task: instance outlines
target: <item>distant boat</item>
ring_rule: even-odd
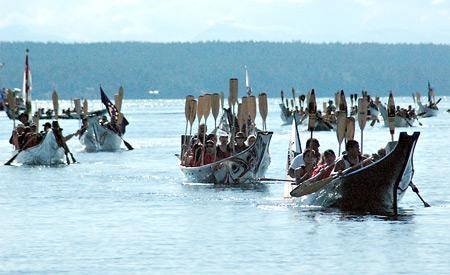
[[[159,90],[150,90],[147,92],[151,95],[159,95]]]

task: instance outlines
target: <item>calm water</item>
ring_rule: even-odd
[[[423,126],[404,130],[421,132],[415,155],[415,181],[424,199],[433,206],[427,209],[410,189],[401,202],[400,216],[395,218],[370,215],[363,215],[299,206],[283,198],[283,184],[258,184],[235,188],[217,188],[213,186],[187,182],[178,168],[175,156],[179,149],[180,134],[185,133],[184,100],[172,100],[124,101],[124,111],[130,123],[125,138],[136,150],[113,153],[84,153],[77,139],[70,140],[68,144],[79,164],[62,167],[16,167],[0,166],[1,181],[0,188],[0,273],[90,273],[94,274],[135,273],[174,273],[305,274],[318,273],[347,274],[371,273],[438,274],[450,273],[450,196],[448,175],[450,168],[448,158],[450,143],[450,114],[444,111],[450,107],[450,98],[444,98],[439,105],[442,111],[438,117],[421,119]],[[274,132],[270,150],[273,159],[266,177],[282,178],[284,174],[287,146],[290,126],[280,126],[278,98],[270,101],[268,128]],[[377,125],[372,129],[368,124],[364,132],[364,152],[373,152],[384,145],[390,137],[388,130]],[[10,158],[11,148],[7,142],[13,123],[0,114],[0,160],[5,161]],[[321,142],[321,151],[330,148],[338,152],[335,132],[314,134]],[[78,121],[60,121],[66,135],[78,129]],[[396,100],[403,105],[412,103],[410,98],[402,98]],[[301,136],[303,145],[310,133],[302,131]],[[91,107],[100,109],[100,102],[90,102]],[[49,105],[49,102],[38,102],[39,106]],[[68,106],[69,102],[61,102],[60,107]],[[212,129],[213,120],[211,115],[208,121]],[[355,136],[359,139],[360,134],[358,126]]]

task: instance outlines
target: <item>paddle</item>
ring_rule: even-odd
[[[26,149],[19,149],[17,153],[6,162],[5,161],[4,165],[11,165],[11,164],[17,157],[21,152],[25,150]],[[26,142],[24,146],[23,144],[23,148],[27,148],[30,141],[29,140],[27,143]],[[67,159],[67,156],[66,157]],[[68,159],[67,160],[68,162]]]
[[[217,127],[217,123],[216,123],[218,115],[219,115],[220,109],[220,95],[217,93],[213,93],[211,97],[211,105],[212,113],[214,120],[214,125],[215,125],[214,129],[218,128]]]
[[[14,92],[12,90],[8,90],[7,97],[8,104],[11,111],[11,113],[13,121],[13,128],[17,127],[16,126],[15,124],[16,116],[16,100]]]
[[[58,111],[59,107],[58,98],[58,93],[54,90],[52,94],[53,110],[54,108],[55,115],[55,119],[58,120]]]
[[[311,140],[313,137],[313,133],[315,126],[315,121],[317,110],[316,100],[315,95],[314,89],[312,89],[309,97],[308,108],[308,114],[309,118],[308,123],[308,129],[311,133]]]
[[[185,132],[184,136],[186,137],[187,133],[187,130],[189,121],[190,111],[190,101],[194,99],[194,96],[190,95],[187,95],[185,99],[185,120],[186,118]],[[182,143],[185,144],[186,142]],[[183,153],[182,154],[183,156]]]
[[[336,118],[337,121],[336,134],[339,146],[339,155],[341,155],[341,146],[342,142],[344,139],[346,131],[346,119],[347,117],[344,111],[337,111]]]
[[[284,179],[268,178],[258,178],[257,181],[269,181],[282,182],[286,182],[295,183],[295,180]]]
[[[417,90],[416,95],[417,105],[420,101],[421,103],[421,96],[420,91],[419,93]]]
[[[256,97],[252,95],[248,99],[248,107],[247,105],[248,110],[248,114],[250,118],[253,132],[254,132],[254,125],[256,125],[255,121],[256,117],[257,110],[256,109]]]
[[[346,133],[345,137],[346,141],[353,140],[354,140],[355,128],[355,118],[353,117],[347,117],[346,120]]]
[[[88,103],[87,99],[84,99],[83,104],[83,113],[86,118],[88,114]]]
[[[198,133],[200,133],[200,128],[201,120],[203,116],[204,106],[204,97],[202,94],[198,99],[197,111],[198,129]]]
[[[122,135],[121,135],[116,132],[117,134],[121,139],[124,143],[125,147],[126,146],[128,150],[132,150],[134,149],[128,142],[123,139]],[[117,125],[121,125],[123,120],[123,115],[120,111],[118,114]]]
[[[350,94],[351,106],[352,108],[353,106],[353,94]]]
[[[243,131],[244,117],[243,107],[243,103],[238,103],[238,114],[237,112],[238,123],[239,131],[241,132]]]
[[[423,202],[425,208],[426,207],[430,207],[430,204],[429,204],[423,199],[419,193],[419,192],[418,188],[414,185],[412,181],[410,181],[409,185],[412,189],[417,195],[422,202]]]
[[[121,85],[118,91],[117,98],[115,95],[115,104],[116,108],[119,112],[121,111],[122,101],[123,103],[124,90],[122,86]]]
[[[296,106],[296,92],[294,88],[292,88],[292,92],[293,102],[292,100],[293,107]]]
[[[414,93],[412,93],[412,95],[413,101],[416,106],[416,103],[417,105],[416,100]]]
[[[268,114],[268,109],[267,94],[265,93],[260,93],[258,97],[258,99],[259,111],[262,118],[263,124],[263,130],[266,131],[267,131],[266,119]]]
[[[281,97],[281,101],[284,106],[284,92],[282,89],[280,93]]]
[[[249,99],[247,96],[243,96],[245,97],[242,97],[242,114],[243,124],[245,128],[245,132],[244,132],[246,136],[248,136],[249,128],[248,122],[249,116],[249,107],[248,109],[249,103]]]
[[[224,109],[225,108],[224,103],[224,93],[222,92],[220,92],[220,103],[221,109]]]
[[[392,90],[389,95],[388,104],[388,124],[391,136],[391,140],[394,141],[395,125],[395,119],[396,113],[395,108],[395,104],[392,92]]]
[[[74,101],[75,109],[76,113],[79,117],[79,126],[81,126],[81,113],[82,109],[81,104],[81,100],[79,98],[75,98]]]
[[[194,99],[193,99],[189,101],[189,116],[188,121],[189,119],[190,129],[189,136],[192,136],[192,127],[195,120],[197,108],[197,101]]]
[[[361,138],[360,142],[361,146],[361,154],[363,154],[363,134],[367,119],[368,104],[367,97],[363,97],[363,98],[358,99],[358,121],[361,132]]]
[[[205,130],[203,134],[204,135],[203,139],[204,143],[205,146],[206,144],[206,130],[207,120],[211,111],[211,94],[205,94],[204,96],[203,109],[203,113],[205,124]],[[201,164],[202,166],[204,163],[204,157],[202,153]],[[203,151],[205,148],[206,147],[203,147]]]

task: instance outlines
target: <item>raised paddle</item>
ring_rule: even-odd
[[[268,109],[267,94],[265,93],[260,93],[258,97],[258,100],[259,110],[263,123],[263,130],[266,131],[267,131],[266,119],[268,114]]]
[[[248,104],[247,109],[248,107],[248,112],[251,122],[252,127],[253,125],[253,131],[254,129],[254,125],[256,125],[255,122],[257,110],[256,107],[256,97],[252,95],[248,97]]]
[[[363,152],[363,132],[366,124],[367,118],[368,108],[368,104],[367,97],[363,96],[365,97],[358,99],[358,121],[359,127],[361,131],[361,138],[360,142],[361,146],[361,155]]]
[[[237,113],[238,123],[239,131],[242,132],[243,130],[244,120],[245,120],[244,116],[243,107],[243,103],[238,103],[238,109]]]
[[[203,113],[205,124],[205,130],[203,134],[204,147],[205,145],[206,147],[206,130],[207,120],[209,116],[211,109],[211,95],[209,94],[205,94],[204,96],[203,109]],[[204,163],[204,157],[202,153],[201,160],[201,165],[205,164]],[[207,148],[203,147],[203,151],[204,150]]]
[[[416,106],[416,103],[417,105],[416,100],[414,93],[412,93],[412,95],[413,101]]]
[[[417,103],[421,102],[421,96],[420,92],[417,91],[416,94],[416,99]]]
[[[355,118],[353,117],[347,117],[346,120],[346,136],[345,136],[347,141],[352,140],[354,140],[355,128]]]
[[[280,93],[281,97],[281,101],[284,106],[284,92],[282,89]]]
[[[8,90],[7,97],[8,104],[11,111],[11,113],[13,121],[13,128],[17,127],[16,126],[15,124],[16,114],[16,100],[14,92],[12,90]]]
[[[352,108],[353,106],[353,94],[350,94],[351,106]]]
[[[117,101],[115,96],[115,103],[116,109],[120,112],[121,112],[121,108],[123,100],[124,94],[124,90],[122,86],[120,86],[118,92],[117,97]]]
[[[76,113],[79,117],[79,126],[81,126],[81,113],[82,109],[81,104],[81,100],[79,98],[75,98],[74,101],[75,109]]]
[[[296,92],[294,88],[292,88],[292,92],[293,102],[294,106],[298,106],[296,104]]]
[[[215,93],[211,95],[211,109],[214,120],[214,129],[218,128],[217,127],[217,118],[219,114],[220,110],[220,95],[217,93]]]
[[[194,99],[194,96],[190,95],[187,95],[185,99],[185,120],[186,118],[185,132],[184,136],[186,137],[187,133],[187,130],[189,121],[190,111],[190,101]],[[183,144],[185,144],[186,139]]]
[[[347,117],[345,111],[337,111],[336,116],[337,123],[336,134],[339,146],[339,155],[341,155],[341,145],[343,140],[344,140],[346,129],[346,119]]]
[[[395,119],[396,115],[394,98],[392,92],[392,90],[389,95],[388,104],[388,125],[390,132],[391,136],[391,140],[394,141],[395,125]]]
[[[309,97],[308,108],[308,114],[309,118],[308,123],[308,129],[311,133],[311,138],[313,137],[313,133],[315,126],[315,121],[317,110],[316,100],[315,95],[314,89],[312,89]]]
[[[224,103],[224,93],[222,92],[218,93],[220,94],[220,109],[224,110],[223,109],[225,108]]]
[[[84,99],[83,104],[83,113],[86,118],[88,114],[88,103],[87,99]]]
[[[198,132],[200,131],[200,127],[202,116],[203,118],[204,104],[204,96],[202,95],[198,97],[197,112],[198,128]]]
[[[343,90],[341,90],[339,96],[339,109],[340,111],[344,111],[347,117],[348,114],[348,111],[345,95]]]
[[[249,97],[246,96],[242,97],[242,108],[241,106],[242,111],[242,115],[243,127],[245,127],[245,133],[243,130],[244,128],[241,128],[241,130],[247,137],[248,133],[248,120],[249,116],[248,107],[248,98]]]
[[[189,118],[188,118],[190,126],[189,136],[192,136],[192,127],[195,120],[197,108],[197,101],[195,99],[191,99],[189,102]]]
[[[58,97],[58,93],[54,90],[52,94],[53,110],[54,108],[55,115],[55,119],[58,120],[58,112],[59,108]]]

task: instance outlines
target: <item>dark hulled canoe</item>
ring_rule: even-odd
[[[254,181],[255,180],[264,177],[270,162],[269,145],[273,132],[258,132],[255,143],[245,150],[233,156],[210,164],[197,167],[188,167],[179,165],[181,170],[188,179],[200,183],[231,184],[236,184]]]
[[[312,205],[316,205],[324,207],[336,207],[344,210],[359,211],[367,211],[375,213],[397,213],[398,201],[402,198],[410,183],[413,177],[414,172],[413,165],[413,157],[414,151],[420,132],[416,132],[412,135],[409,135],[405,132],[401,132],[397,142],[389,142],[386,148],[388,154],[378,161],[367,166],[332,180],[324,189],[301,198],[302,204]]]
[[[304,118],[297,113],[294,113],[287,109],[284,104],[279,104],[280,110],[280,116],[282,120],[282,125],[291,125],[295,115],[297,123],[301,124],[303,120],[304,122],[308,122],[308,116],[304,117]],[[317,120],[316,118],[315,122],[315,126],[314,131],[329,131],[334,130],[335,126],[331,123],[326,122],[322,120]]]

